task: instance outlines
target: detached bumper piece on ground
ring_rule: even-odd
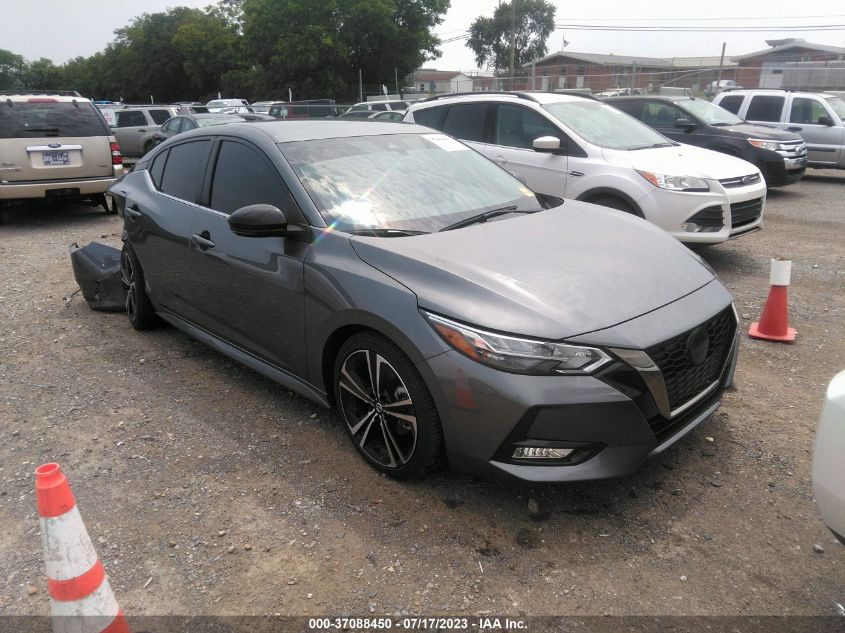
[[[126,290],[121,279],[121,251],[112,247],[92,241],[88,246],[80,247],[75,243],[69,247],[70,255],[75,277],[85,299],[92,309],[103,311],[125,311],[126,299]]]

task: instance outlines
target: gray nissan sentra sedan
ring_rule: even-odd
[[[394,477],[420,476],[447,459],[452,468],[482,473],[501,473],[532,481],[569,481],[626,475],[649,456],[665,449],[713,413],[732,377],[737,351],[737,320],[730,295],[699,257],[649,223],[624,213],[571,200],[549,209],[514,177],[459,141],[421,126],[398,123],[324,121],[232,124],[185,133],[159,146],[111,189],[125,222],[122,271],[129,319],[138,330],[165,321],[309,399],[336,408],[354,446],[371,466]]]

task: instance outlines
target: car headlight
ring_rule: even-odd
[[[755,147],[769,150],[774,151],[780,150],[781,146],[779,142],[775,141],[759,139],[747,139],[750,144]]]
[[[710,191],[710,187],[708,183],[705,179],[688,176],[674,176],[661,174],[657,174],[652,172],[637,170],[638,173],[655,186],[664,189],[676,191],[697,192],[705,192]]]
[[[589,374],[613,360],[605,352],[597,348],[572,345],[548,341],[534,340],[513,337],[485,331],[464,325],[443,317],[422,311],[422,313],[436,332],[453,348],[476,361],[494,368],[512,373],[549,375],[560,374]]]

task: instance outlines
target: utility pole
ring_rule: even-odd
[[[512,78],[514,76],[515,58],[516,30],[516,0],[511,0],[512,25],[511,30],[510,56],[509,67],[509,73]],[[513,79],[511,87],[513,90]]]
[[[364,101],[363,94],[362,71],[359,67],[359,102],[363,102]]]
[[[398,68],[395,67],[395,77],[396,93],[399,98],[401,98],[401,94],[399,86],[398,77]]]
[[[726,47],[726,42],[723,42],[717,77],[714,94],[718,93],[720,90],[720,84],[722,72],[725,53]]]

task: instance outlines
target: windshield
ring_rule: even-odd
[[[844,101],[838,97],[827,97],[825,99],[829,105],[840,119],[840,120],[845,121],[845,101]]]
[[[735,125],[743,123],[744,121],[729,111],[708,101],[700,99],[691,99],[676,103],[677,105],[688,111],[707,124],[714,125]]]
[[[586,141],[603,148],[619,150],[643,149],[657,145],[674,144],[666,138],[632,117],[611,106],[591,100],[584,100],[550,103],[542,106],[551,114],[576,134]]]
[[[432,232],[483,211],[511,206],[521,210],[540,208],[534,195],[516,179],[477,152],[443,133],[366,136],[303,141],[279,144],[281,151],[308,192],[326,223],[336,229],[349,232],[370,228]]]

